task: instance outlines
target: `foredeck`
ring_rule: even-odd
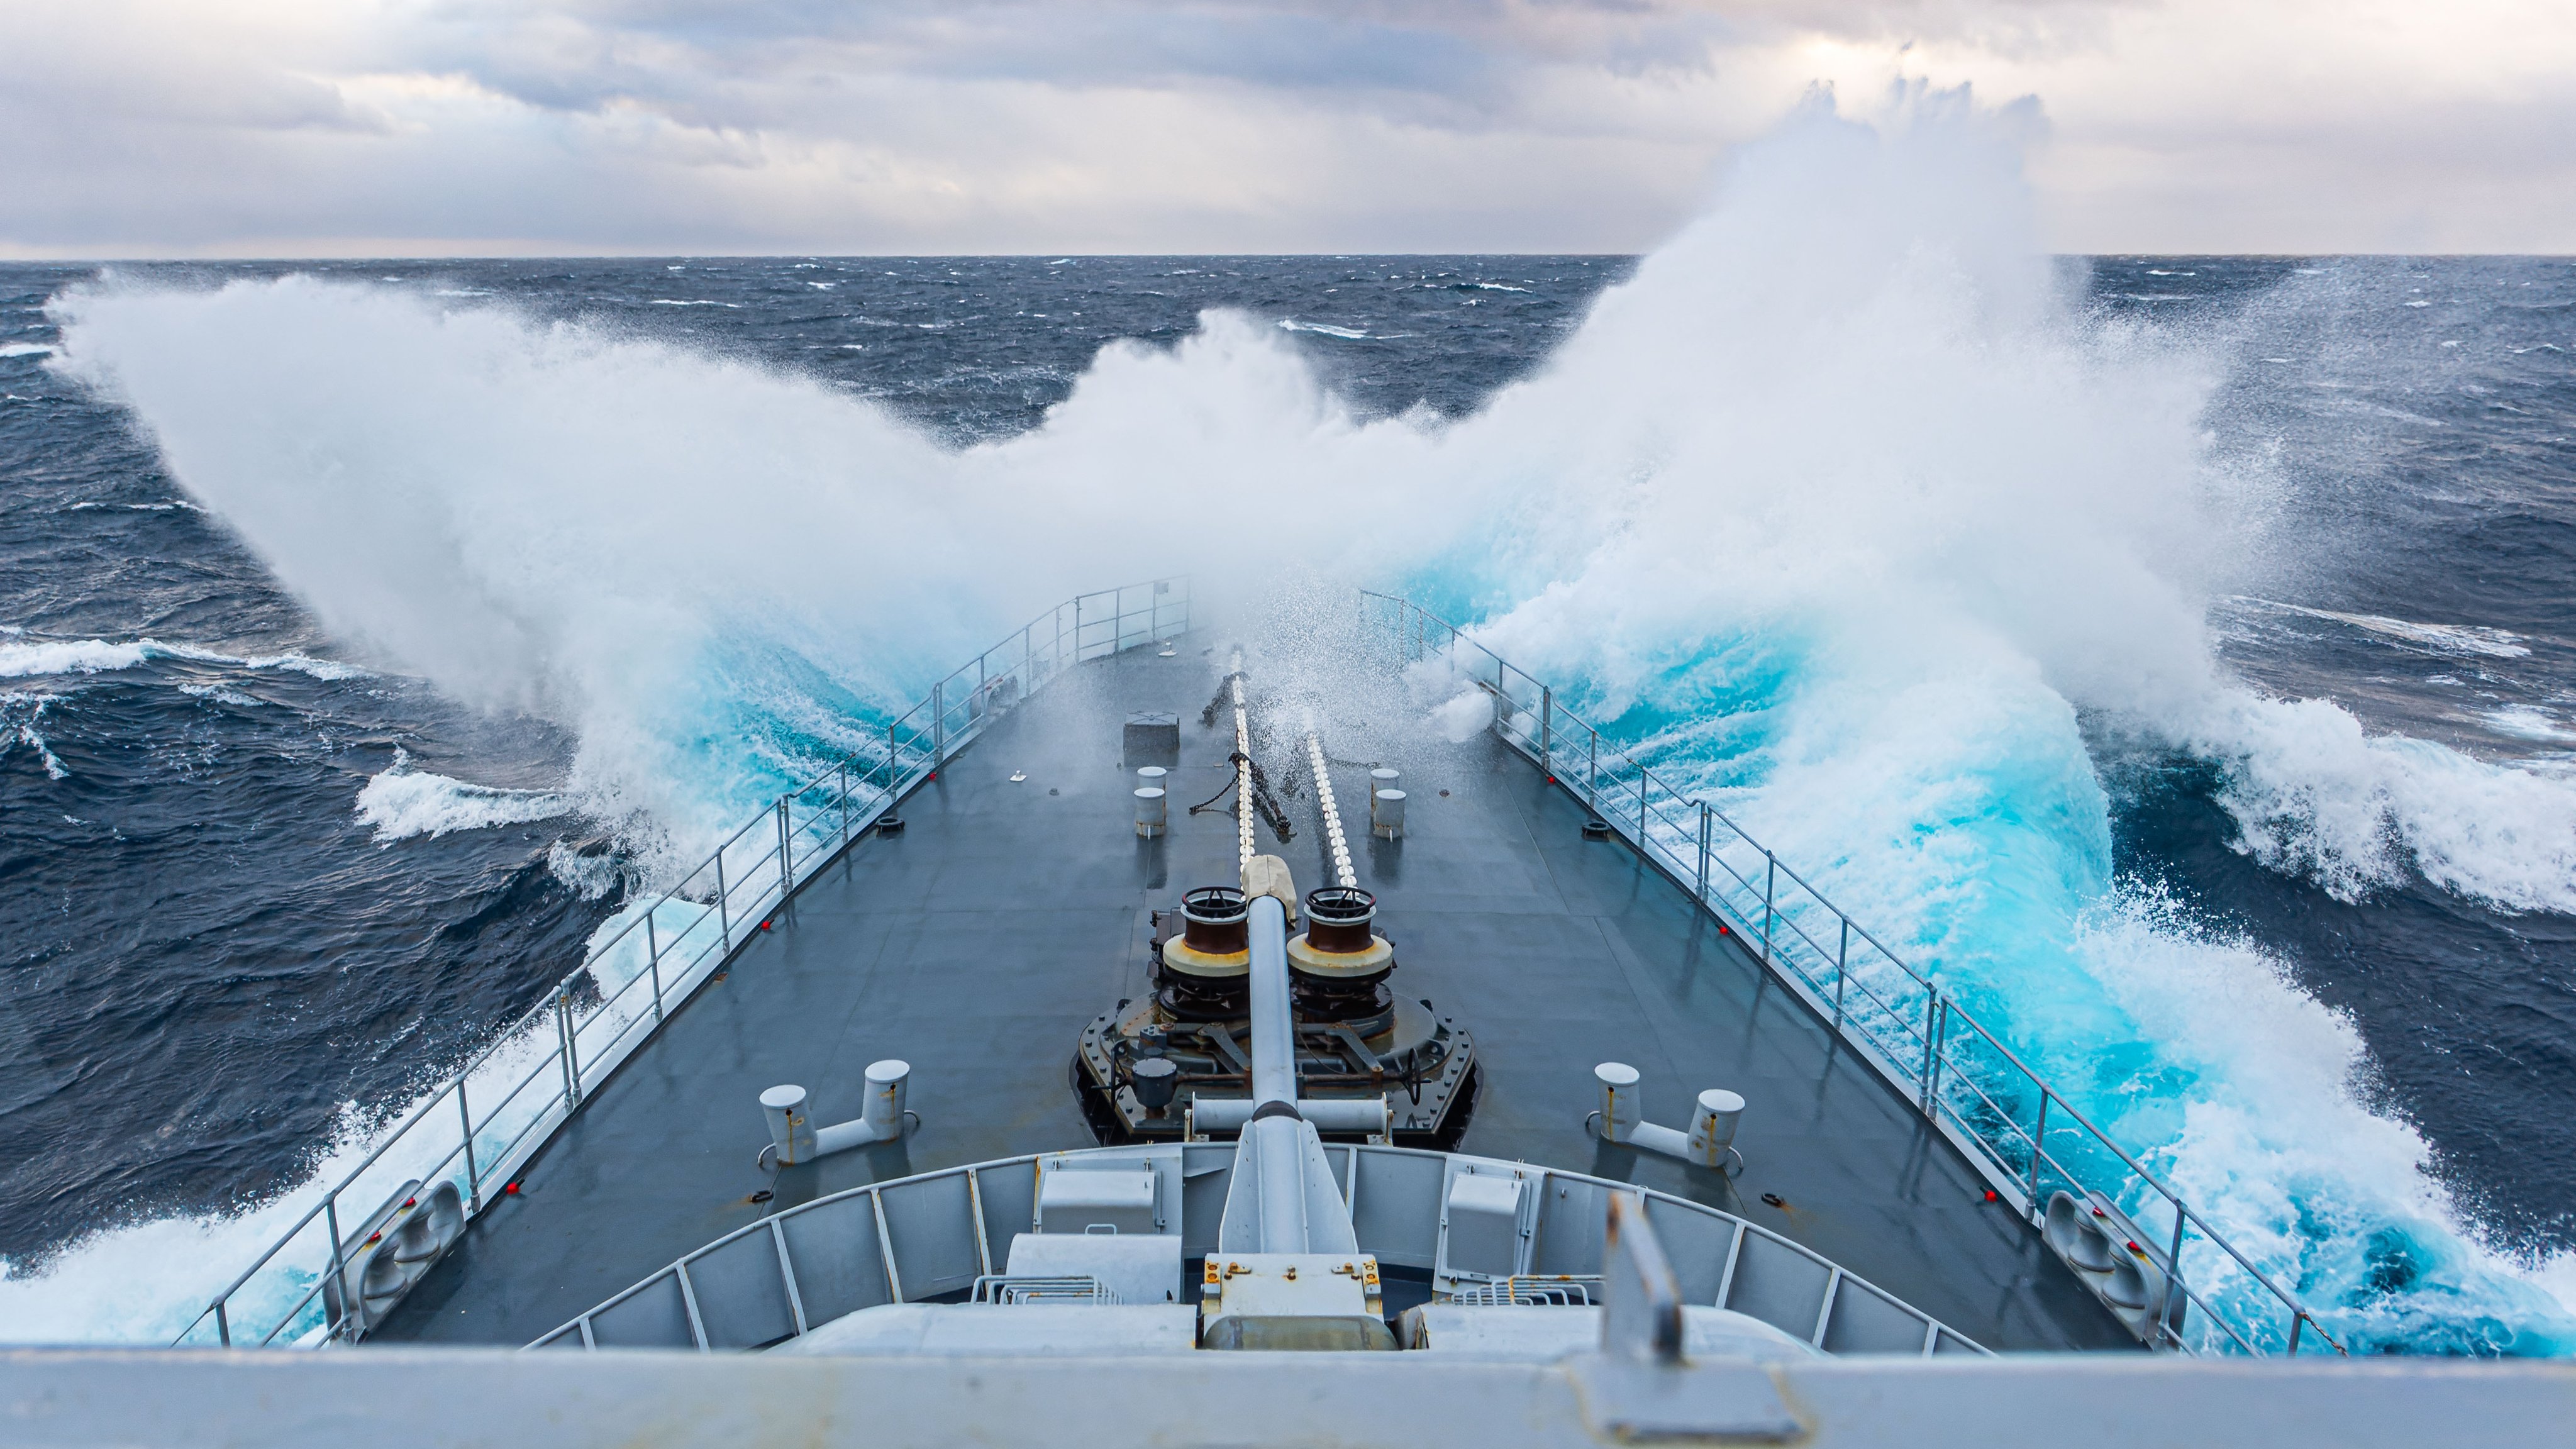
[[[1232,732],[1196,724],[1222,668],[1192,641],[1170,659],[1137,649],[1076,668],[1002,719],[903,803],[904,833],[866,836],[810,879],[730,965],[616,1070],[374,1336],[389,1339],[524,1344],[714,1237],[820,1194],[936,1168],[1092,1143],[1066,1074],[1083,1022],[1145,986],[1148,913],[1237,871],[1233,815],[1182,813],[1225,783]],[[1405,839],[1353,841],[1361,885],[1375,892],[1401,966],[1392,985],[1456,1015],[1476,1037],[1483,1085],[1460,1150],[1631,1181],[1737,1213],[1811,1248],[1997,1350],[2136,1346],[1948,1141],[1629,844],[1581,838],[1586,809],[1489,733],[1411,759]],[[765,1173],[758,1092],[782,1081],[808,1086],[817,1123],[858,1115],[863,1066],[883,1056],[907,1059],[921,1129],[908,1140]],[[1648,1119],[1678,1123],[1698,1090],[1725,1085],[1749,1100],[1737,1141],[1747,1167],[1734,1179],[1590,1137],[1594,1064],[1608,1059],[1638,1067]],[[1173,710],[1184,718],[1169,836],[1137,839],[1118,722],[1137,709]],[[1306,886],[1323,883],[1320,834],[1302,820],[1297,840],[1280,848]],[[1353,767],[1336,790],[1362,800],[1365,773]]]

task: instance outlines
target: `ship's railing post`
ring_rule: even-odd
[[[571,1018],[570,993],[559,989],[555,998],[556,1016],[562,1055],[565,1105],[569,1112],[579,1104],[579,1073],[574,1025]]]
[[[1638,821],[1638,842],[1641,850],[1648,848],[1648,807],[1651,779],[1649,774],[1641,765],[1638,786],[1640,799]]]
[[[1587,726],[1588,743],[1586,796],[1588,806],[1598,811],[1598,768],[1599,734],[1597,729]]]
[[[720,927],[720,940],[724,949],[729,951],[731,946],[729,918],[729,892],[724,871],[724,848],[720,846],[714,857],[717,886],[717,905]]]
[[[336,1337],[340,1330],[340,1321],[348,1316],[350,1308],[350,1291],[341,1232],[335,1211],[338,1192],[336,1188],[326,1196],[324,1208],[326,1229],[330,1244],[333,1281],[337,1288],[338,1315],[327,1324],[326,1337]],[[328,1307],[326,1298],[326,1317],[331,1317]]]
[[[849,842],[851,795],[846,759],[835,764],[838,795],[841,846],[845,849]]]
[[[1836,1027],[1839,1032],[1844,1025],[1844,987],[1848,972],[1848,948],[1851,931],[1850,919],[1837,910],[1836,914],[1840,923],[1840,938],[1838,943],[1834,1006]]]
[[[479,1175],[474,1148],[472,1120],[468,1104],[466,1077],[461,1073],[456,1080],[456,1093],[459,1106],[463,1154],[468,1173],[468,1214],[480,1212]]]
[[[1542,707],[1540,715],[1540,748],[1541,762],[1547,773],[1552,775],[1554,771],[1552,756],[1552,715],[1553,711],[1552,686],[1542,684]]]
[[[2042,1084],[2033,1140],[2026,1197],[2034,1222],[2044,1219],[2044,1211],[2039,1198],[2040,1175],[2045,1153],[2045,1139],[2050,1092]]]
[[[1772,932],[1774,916],[1774,899],[1778,869],[1776,855],[1766,847],[1766,880],[1764,890],[1762,930],[1761,934],[1763,959],[1766,963],[1772,960]]]
[[[782,793],[776,805],[781,890],[780,905],[784,906],[794,887],[790,796]]]
[[[931,703],[933,746],[932,760],[934,769],[944,764],[946,735],[946,712],[944,699],[945,681],[933,684]]]
[[[653,909],[648,905],[645,920],[648,950],[648,964],[656,1023],[664,1021],[664,1002],[658,968],[658,942]]]
[[[1707,896],[1712,832],[1712,811],[1704,801],[1699,803],[1698,844],[1696,896],[1704,901]]]
[[[227,1307],[227,1299],[218,1299],[214,1306],[214,1312],[218,1328],[220,1346],[227,1348],[231,1347]]]
[[[2180,1199],[2167,1194],[2175,1218],[2166,1265],[2165,1293],[2158,1307],[2159,1332],[2173,1336],[2179,1342],[2177,1298],[2184,1290],[2181,1261],[2187,1217]],[[2301,1310],[2292,1304],[2293,1316],[2289,1353],[2295,1356]]]
[[[1930,1112],[1933,1073],[1937,1059],[1936,1020],[1941,1001],[1939,990],[1935,988],[1926,995],[1923,1029],[1924,1053],[1922,1067],[1918,1077],[1919,1100],[1924,1111]]]

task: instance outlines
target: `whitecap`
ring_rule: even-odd
[[[2443,625],[2308,607],[2240,595],[2233,602],[2344,624],[2381,637],[2446,654],[2506,658],[2526,657],[2532,652],[2519,636],[2505,630],[2475,625]]]
[[[13,342],[0,345],[0,358],[53,356],[57,349],[50,345],[35,343]]]
[[[1303,322],[1293,319],[1281,319],[1277,325],[1283,330],[1316,334],[1351,340],[1365,340],[1370,335],[1363,330],[1345,328],[1324,324]]]
[[[374,838],[381,846],[422,835],[434,838],[453,832],[544,820],[570,813],[572,807],[565,797],[550,791],[518,790],[480,785],[412,768],[407,754],[398,749],[394,764],[360,789],[355,810],[360,822],[374,827]]]
[[[178,690],[184,695],[244,707],[255,707],[264,703],[256,698],[224,686],[199,684],[182,684]]]
[[[2485,713],[2480,717],[2490,729],[2500,734],[2519,739],[2558,744],[2576,743],[2576,730],[2567,729],[2545,710],[2531,705],[2509,705]]]
[[[716,300],[699,299],[693,300],[665,299],[650,299],[648,304],[681,307],[701,306],[739,309],[741,304]]]
[[[0,695],[0,757],[15,745],[24,745],[36,753],[49,778],[58,781],[68,778],[69,771],[36,727],[48,707],[61,697],[41,694],[9,693]]]
[[[134,668],[150,660],[165,658],[233,668],[297,672],[328,681],[367,677],[370,672],[356,666],[295,653],[249,656],[235,656],[193,645],[146,639],[127,641],[87,639],[0,644],[0,679],[71,674],[93,674]]]

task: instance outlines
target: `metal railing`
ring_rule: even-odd
[[[1131,1146],[1024,1155],[853,1187],[772,1213],[697,1249],[537,1339],[530,1349],[664,1348],[730,1352],[776,1345],[863,1309],[975,1291],[1006,1269],[1013,1237],[1033,1229],[1039,1172],[1086,1164],[1137,1165],[1175,1149]],[[1446,1258],[1443,1203],[1452,1172],[1471,1164],[1531,1179],[1538,1217],[1515,1254],[1527,1264],[1511,1303],[1574,1298],[1564,1285],[1600,1282],[1603,1220],[1610,1196],[1632,1196],[1670,1255],[1688,1301],[1742,1312],[1828,1353],[1987,1354],[1985,1347],[1803,1245],[1717,1207],[1585,1174],[1412,1148],[1334,1143],[1323,1148],[1357,1236],[1382,1265],[1434,1273]],[[1203,1208],[1184,1207],[1176,1227],[1184,1260],[1215,1250],[1224,1180]],[[1237,1143],[1188,1143],[1169,1167],[1194,1182],[1232,1171]]]
[[[1999,1196],[2038,1222],[2053,1191],[2065,1189],[2081,1202],[2096,1187],[2158,1240],[2136,1246],[2164,1274],[2166,1297],[2153,1321],[2169,1346],[2193,1350],[2298,1353],[2311,1335],[2339,1353],[2346,1351],[2302,1302],[2239,1251],[2174,1189],[2113,1140],[1933,979],[1915,969],[1714,806],[1681,793],[1557,700],[1554,688],[1506,662],[1455,626],[1402,598],[1363,590],[1362,623],[1388,635],[1399,666],[1438,665],[1494,696],[1494,732],[1581,800],[1754,951],[1769,969],[1976,1166]]]
[[[356,1209],[359,1235],[397,1191],[455,1182],[469,1219],[487,1206],[486,1190],[510,1178],[668,1014],[723,969],[735,950],[805,881],[1000,714],[1072,665],[1189,631],[1190,580],[1181,576],[1079,596],[1051,609],[932,685],[926,698],[885,724],[880,752],[840,759],[781,795],[587,954],[547,995],[414,1109],[215,1298],[177,1339],[178,1343],[315,1344],[362,1335],[367,1323],[349,1269],[368,1244],[344,1234],[344,1206]]]

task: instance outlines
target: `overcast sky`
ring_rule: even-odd
[[[684,253],[1633,251],[1656,243],[1697,205],[1726,146],[1761,132],[1820,83],[1862,115],[1900,76],[2038,107],[2030,169],[2051,245],[2067,251],[2576,251],[2576,0],[1706,0],[1204,0],[1200,3],[866,0],[0,0],[0,256]]]

